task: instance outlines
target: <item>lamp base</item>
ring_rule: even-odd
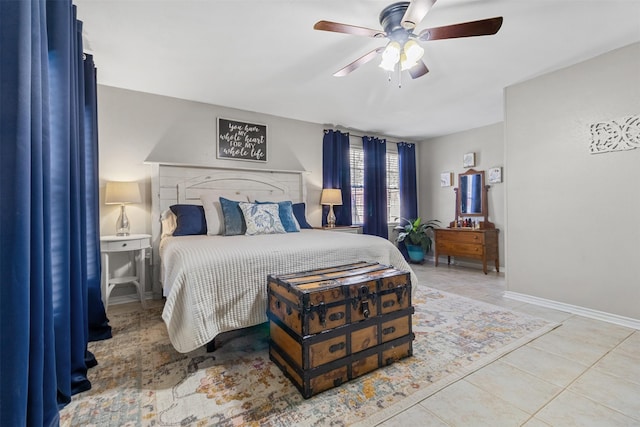
[[[335,228],[336,217],[333,210],[333,205],[330,205],[329,212],[327,218],[327,226],[330,228]]]
[[[125,206],[126,205],[122,204],[120,214],[116,222],[116,236],[130,236],[130,224],[125,210]]]

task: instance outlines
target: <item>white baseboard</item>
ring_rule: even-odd
[[[575,314],[590,318],[607,322],[635,329],[640,331],[640,320],[600,311],[583,307],[537,297],[525,294],[508,291],[504,291],[503,297],[507,298],[558,310]]]

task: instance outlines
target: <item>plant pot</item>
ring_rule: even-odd
[[[407,252],[409,256],[410,261],[413,262],[420,263],[424,261],[424,255],[425,255],[422,247],[418,245],[416,245],[406,244]]]

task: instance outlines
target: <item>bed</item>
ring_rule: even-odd
[[[155,280],[166,300],[162,316],[167,328],[171,342],[177,351],[186,353],[208,344],[220,333],[266,323],[267,297],[267,275],[288,273],[338,265],[359,261],[378,262],[411,272],[413,283],[417,283],[416,277],[396,247],[388,240],[373,236],[309,229],[281,234],[224,236],[214,235],[163,236],[159,225],[153,229],[154,248],[161,261]],[[206,194],[232,193],[249,199],[291,199],[298,202],[306,196],[303,173],[207,168],[160,166],[154,188],[158,197],[154,202],[153,210],[158,219],[173,204],[199,204]]]

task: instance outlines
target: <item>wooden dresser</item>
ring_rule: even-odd
[[[481,260],[483,264],[483,272],[487,275],[487,262],[494,259],[496,271],[499,272],[498,229],[445,228],[434,230],[435,236],[435,266],[438,267],[438,257],[441,255],[447,255],[449,265],[451,256]]]

